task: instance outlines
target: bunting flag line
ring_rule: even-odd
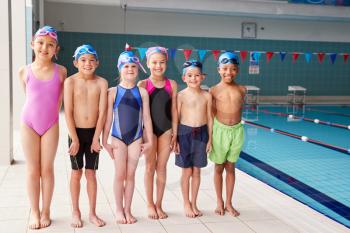
[[[285,59],[288,54],[292,54],[292,63],[296,63],[300,55],[304,55],[306,63],[310,63],[313,55],[317,57],[318,62],[321,64],[324,62],[326,56],[330,56],[330,63],[335,64],[338,55],[343,57],[343,62],[347,63],[349,59],[349,53],[345,52],[340,53],[330,52],[300,52],[296,51],[292,52],[280,51],[258,51],[236,50],[226,50],[214,49],[210,50],[206,49],[197,49],[175,48],[167,48],[169,57],[169,59],[175,59],[177,51],[182,51],[185,59],[189,60],[192,54],[192,52],[196,51],[200,61],[203,61],[206,56],[208,52],[211,52],[215,61],[216,61],[221,53],[229,51],[233,52],[240,56],[242,65],[245,61],[248,53],[249,52],[253,53],[254,59],[259,61],[261,54],[265,54],[266,59],[266,63],[269,63],[275,54],[279,54],[280,61],[284,62]],[[144,59],[147,48],[137,47],[133,47],[126,42],[125,49],[126,51],[133,50],[137,50],[139,53],[141,61]]]

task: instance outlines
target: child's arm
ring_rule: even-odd
[[[26,75],[27,71],[26,70],[26,66],[22,66],[19,70],[19,76],[20,82],[24,90],[25,93],[26,91]]]
[[[182,96],[183,96],[182,92],[180,92],[177,97],[177,123],[176,127],[178,127],[179,121],[181,120],[181,116],[182,100]],[[177,143],[177,139],[176,142],[175,148],[174,150],[175,154],[179,154],[180,152],[179,144]]]
[[[78,153],[79,147],[79,140],[76,131],[73,108],[73,99],[74,81],[72,77],[67,79],[66,79],[64,83],[64,106],[66,122],[72,142],[68,151],[69,154],[74,156]]]
[[[146,139],[144,143],[142,144],[141,148],[141,152],[144,154],[148,154],[148,151],[152,148],[153,142],[152,143],[153,133],[152,122],[150,113],[149,98],[147,91],[144,88],[140,87],[139,88],[142,99],[142,109],[144,129],[146,129],[144,131],[146,134]]]
[[[210,88],[209,91],[210,95],[211,94],[212,105],[211,112],[212,110],[212,115],[215,116],[216,116],[217,111],[216,106],[216,104],[214,92],[214,88]]]
[[[107,103],[107,94],[108,84],[106,80],[101,78],[99,79],[99,83],[101,90],[100,89],[99,104],[99,112],[94,135],[91,147],[91,152],[96,151],[94,152],[98,152],[102,149],[100,143],[99,144],[99,139],[105,123],[105,119]]]
[[[112,146],[111,144],[108,144],[108,138],[111,127],[112,122],[113,118],[113,109],[115,93],[115,88],[110,88],[108,91],[107,110],[106,116],[106,120],[104,126],[102,136],[102,143],[104,147],[107,151],[111,158],[114,159],[113,151]]]
[[[61,84],[64,90],[64,83],[67,77],[67,69],[63,66],[59,65],[59,69]],[[63,92],[65,91],[62,91],[59,97],[58,112],[59,112],[62,106],[63,98],[64,93]]]
[[[206,151],[208,154],[211,151],[212,147],[212,140],[213,122],[212,105],[212,97],[210,93],[206,93],[207,101],[207,119],[208,131],[209,139],[207,144]]]
[[[172,107],[171,111],[172,117],[172,135],[170,147],[173,151],[175,150],[177,138],[178,117],[177,102],[177,83],[173,80],[171,80],[172,92]]]

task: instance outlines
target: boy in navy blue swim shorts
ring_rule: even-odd
[[[202,72],[202,65],[199,61],[193,60],[185,62],[183,66],[183,74],[182,79],[187,84],[187,88],[178,93],[177,104],[179,119],[177,153],[175,161],[176,165],[182,168],[181,185],[184,203],[185,216],[193,218],[198,216],[202,216],[202,212],[197,207],[196,201],[200,184],[200,169],[207,165],[207,153],[211,150],[212,136],[212,128],[213,122],[211,105],[212,107],[212,99],[211,94],[206,91],[202,90],[200,86],[204,76]],[[189,194],[191,192],[191,199],[190,201]]]

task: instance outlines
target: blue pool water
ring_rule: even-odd
[[[337,221],[350,228],[350,154],[341,152],[280,134],[245,124],[245,142],[241,156],[237,164],[238,168],[307,205],[325,215]],[[254,123],[298,135],[307,137],[328,144],[343,148],[350,149],[350,130],[306,121],[290,121],[285,117],[253,111],[250,114],[246,114],[247,120],[254,119]],[[305,106],[304,117],[350,126],[350,106]],[[286,113],[286,106],[259,106],[259,110],[267,110],[271,112],[279,112]]]

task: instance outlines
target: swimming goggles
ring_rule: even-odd
[[[134,63],[138,65],[142,69],[144,73],[147,73],[143,66],[142,65],[138,57],[136,57],[133,53],[129,52],[125,52],[121,54],[118,60],[118,64],[117,66],[120,71],[124,65],[127,64]]]
[[[234,64],[239,65],[239,63],[236,58],[222,58],[219,62],[219,64]]]
[[[186,68],[187,68],[191,66],[200,68],[202,71],[202,63],[196,60],[189,60],[191,61],[186,61],[183,65],[184,70]]]
[[[34,38],[35,38],[39,36],[44,36],[48,35],[49,36],[55,40],[58,41],[57,32],[53,27],[49,26],[45,26],[41,28],[35,33]]]
[[[79,46],[75,51],[73,57],[76,59],[74,60],[78,60],[80,56],[84,55],[85,54],[89,54],[94,55],[94,58],[95,56],[96,60],[98,60],[98,56],[96,50],[90,45],[81,45],[83,46]]]

